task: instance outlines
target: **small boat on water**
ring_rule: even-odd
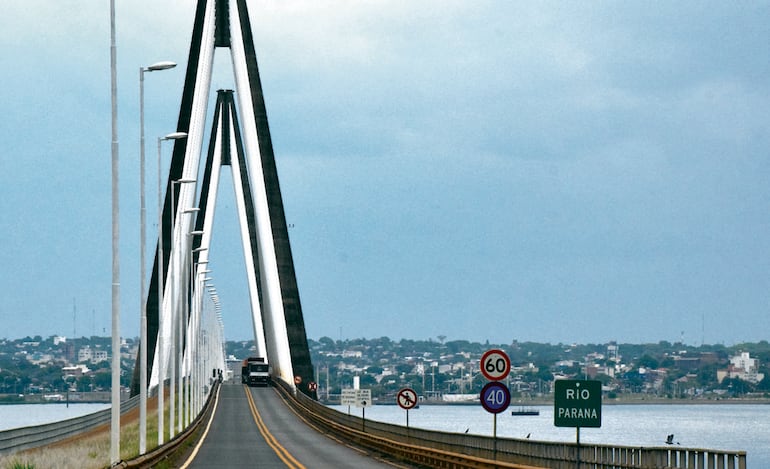
[[[512,411],[510,415],[517,416],[535,416],[539,415],[539,410],[531,407],[519,407],[519,408]]]

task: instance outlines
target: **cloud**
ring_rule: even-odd
[[[672,312],[718,316],[733,310],[749,316],[763,309],[768,296],[759,281],[767,267],[758,254],[766,251],[768,112],[767,5],[690,2],[642,4],[545,2],[534,4],[490,2],[271,1],[248,3],[287,212],[309,334],[336,336],[340,324],[352,335],[367,335],[377,317],[376,335],[410,336],[458,322],[446,335],[478,340],[489,334],[474,317],[495,310],[517,326],[534,317],[525,339],[573,342],[577,332],[592,340],[628,330],[636,317],[650,318],[651,325]],[[18,248],[4,254],[4,265],[17,267],[13,287],[29,286],[30,295],[7,303],[12,310],[52,310],[77,295],[83,308],[105,309],[109,298],[95,283],[108,276],[109,188],[109,14],[106,4],[37,0],[8,4],[0,21],[0,43],[6,52],[0,59],[0,100],[5,114],[0,179],[4,217],[23,222],[2,239]],[[126,311],[135,309],[137,232],[138,68],[162,59],[179,62],[179,69],[148,76],[145,99],[150,176],[155,174],[153,138],[174,130],[196,2],[139,0],[117,4],[123,242]],[[226,246],[240,246],[236,228],[223,226],[214,240],[221,260],[239,257]],[[227,50],[219,49],[213,87],[233,87]],[[57,253],[43,286],[35,283],[40,256]],[[220,267],[223,293],[243,275]],[[69,289],[49,295],[44,290],[66,276]],[[243,291],[222,298],[237,312]],[[665,333],[651,326],[640,334],[657,341]],[[222,209],[217,219],[236,224]],[[251,330],[237,322],[232,332]],[[88,188],[72,190],[83,179]],[[502,341],[514,332],[500,331]]]

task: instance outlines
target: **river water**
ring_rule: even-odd
[[[674,434],[674,441],[685,447],[747,452],[747,467],[752,468],[770,468],[770,405],[732,404],[705,405],[610,405],[602,407],[602,428],[580,428],[580,442],[643,447],[664,446],[667,434]],[[493,434],[494,417],[479,405],[424,405],[409,411],[409,427],[460,433],[465,432],[488,436]],[[525,438],[529,434],[531,440],[565,442],[576,442],[576,429],[554,426],[553,406],[534,406],[541,414],[537,416],[512,416],[509,410],[497,415],[497,437]],[[365,419],[401,425],[406,425],[406,411],[395,405],[379,405],[365,408]],[[350,411],[351,415],[362,417],[362,409],[353,407]],[[348,406],[329,406],[348,414]]]
[[[17,428],[40,425],[73,418],[92,413],[105,409],[110,408],[110,404],[100,404],[70,403],[68,407],[66,403],[47,403],[45,404],[26,404],[0,405],[0,431]]]
[[[749,468],[770,468],[770,405],[733,404],[703,405],[672,405],[610,405],[602,407],[602,428],[582,428],[580,434],[581,442],[631,446],[665,446],[666,435],[674,433],[674,440],[684,447],[747,451],[747,464]],[[409,411],[409,426],[417,428],[462,433],[466,431],[473,434],[492,436],[494,417],[478,405],[423,405]],[[56,404],[0,405],[0,430],[37,425],[73,418],[109,408],[109,404]],[[513,416],[507,411],[497,415],[497,437],[525,438],[529,434],[531,440],[565,442],[575,442],[576,429],[553,426],[553,406],[534,406],[541,414],[537,416]],[[406,411],[395,405],[379,405],[366,408],[365,419],[406,426]],[[349,410],[352,415],[362,416],[362,409],[353,407]],[[336,405],[331,407],[348,414],[348,407]]]

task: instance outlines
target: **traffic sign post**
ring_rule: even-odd
[[[403,388],[397,392],[397,403],[400,407],[406,411],[406,427],[409,428],[409,410],[415,407],[417,403],[417,394],[413,389],[409,388]]]
[[[362,431],[365,431],[365,408],[372,405],[371,393],[371,389],[357,389],[356,392],[357,406],[362,408]]]
[[[480,399],[482,406],[489,412],[495,414],[501,413],[507,409],[510,403],[511,396],[507,386],[502,383],[495,381],[493,381],[484,386],[481,392]]]
[[[582,380],[556,380],[554,391],[554,425],[558,427],[576,427],[577,467],[580,467],[580,427],[601,428],[601,412],[602,394],[600,381]]]
[[[350,415],[350,410],[351,406],[355,406],[357,401],[356,400],[356,390],[351,388],[341,389],[341,397],[340,399],[341,405],[348,407],[348,415]]]
[[[350,415],[350,407],[353,406],[362,408],[362,419],[365,421],[365,408],[372,405],[371,393],[371,389],[352,389],[349,388],[341,390],[341,405],[348,405],[348,415]],[[365,423],[364,424],[365,429]]]
[[[506,410],[510,404],[511,397],[508,387],[499,381],[494,381],[485,385],[480,394],[480,400],[484,409],[493,414],[493,452],[496,460],[496,451],[497,445],[496,440],[497,414]]]
[[[497,419],[497,414],[507,409],[510,403],[510,392],[507,386],[501,383],[509,374],[511,369],[511,364],[510,359],[506,353],[499,349],[490,349],[483,354],[479,364],[482,375],[490,381],[482,390],[480,396],[480,401],[485,410],[493,414],[493,452],[496,460],[496,455],[497,443],[496,439]]]
[[[554,425],[558,427],[591,427],[596,428],[601,427],[601,410],[602,398],[600,381],[578,380],[557,380],[555,384],[554,401]]]
[[[372,405],[371,389],[356,389],[356,406],[364,408],[368,407]]]
[[[489,381],[500,381],[506,378],[510,372],[511,366],[510,359],[506,353],[498,349],[491,349],[484,353],[480,361],[480,371]]]

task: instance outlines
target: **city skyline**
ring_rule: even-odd
[[[687,344],[756,342],[768,339],[770,163],[770,91],[767,36],[770,5],[690,2],[671,4],[561,4],[368,3],[250,2],[250,12],[308,337],[458,338],[499,343],[518,341],[578,343],[682,341]],[[67,331],[99,334],[110,329],[110,230],[109,11],[104,5],[35,0],[7,6],[1,19],[0,100],[5,114],[0,155],[2,234],[0,319],[8,336],[48,336]],[[139,336],[138,67],[173,59],[179,67],[145,76],[147,220],[155,220],[156,139],[175,130],[194,14],[194,2],[140,0],[117,7],[121,231],[121,334]],[[224,174],[209,265],[221,299],[227,339],[249,339],[252,330],[231,180]],[[218,49],[212,89],[233,87],[228,55]],[[157,226],[148,222],[148,262],[153,259]],[[171,146],[164,146],[163,169],[167,170]]]

